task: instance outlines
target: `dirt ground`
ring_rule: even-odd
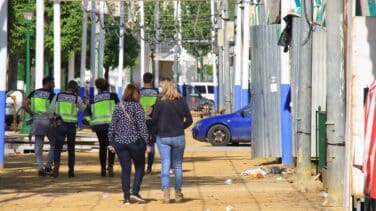
[[[288,174],[269,174],[262,178],[240,175],[244,170],[262,167],[267,168],[274,166],[280,166],[275,160],[265,159],[250,159],[250,145],[221,147],[217,148],[205,143],[194,141],[188,129],[186,133],[187,144],[183,166],[183,192],[186,199],[181,203],[162,204],[162,192],[160,188],[160,169],[159,154],[157,153],[152,175],[145,175],[140,194],[147,199],[147,203],[133,203],[129,205],[123,205],[120,176],[120,167],[117,161],[115,167],[115,178],[101,177],[99,171],[98,152],[76,152],[76,178],[67,178],[67,153],[63,152],[61,172],[59,178],[46,177],[44,178],[38,177],[36,167],[34,154],[11,154],[6,156],[5,168],[0,174],[0,210],[125,210],[181,210],[204,211],[227,210],[324,210],[321,205],[324,200],[321,196],[321,183],[317,181],[311,182],[307,191],[298,191],[302,189],[296,185],[295,175],[291,169]]]

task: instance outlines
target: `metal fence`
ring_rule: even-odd
[[[277,44],[279,37],[280,25],[261,25],[251,27],[251,39],[252,43],[251,50],[251,97],[252,119],[252,157],[281,157],[281,127],[280,90],[280,77],[281,71],[280,52],[280,48]]]

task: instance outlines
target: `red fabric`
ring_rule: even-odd
[[[370,195],[371,198],[376,199],[376,141],[376,105],[375,107],[376,101],[376,79],[370,86],[366,101],[365,108],[365,141],[367,153],[365,156],[365,162],[363,168],[363,170],[366,176],[365,187],[365,193]]]

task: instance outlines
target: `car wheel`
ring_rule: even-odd
[[[210,143],[214,146],[225,146],[229,143],[230,139],[230,132],[227,127],[226,127],[222,125],[215,125],[211,127],[208,132],[208,139]]]

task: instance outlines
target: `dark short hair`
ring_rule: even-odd
[[[143,82],[146,83],[151,83],[153,79],[153,74],[149,72],[145,72],[147,73],[144,73],[143,78]]]
[[[128,84],[126,88],[124,90],[122,100],[125,101],[135,102],[139,102],[140,98],[140,91],[137,86],[136,86],[132,84]]]
[[[79,88],[79,86],[77,82],[73,80],[72,80],[68,82],[68,84],[67,88],[69,89],[78,90]]]
[[[107,90],[109,88],[109,84],[107,80],[103,78],[98,78],[95,80],[95,84],[96,88],[102,91]]]
[[[49,82],[54,81],[54,78],[50,76],[46,76],[48,77],[43,78],[42,83],[44,85],[48,84]]]

